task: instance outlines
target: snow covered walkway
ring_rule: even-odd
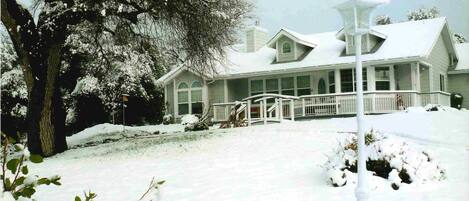
[[[343,132],[355,132],[355,118],[329,119],[293,122],[224,130],[212,130],[193,134],[179,133],[173,138],[141,138],[125,140],[89,147],[70,150],[64,153],[48,159],[44,163],[31,166],[31,172],[43,176],[58,174],[62,176],[62,187],[40,187],[36,195],[40,201],[56,201],[73,200],[74,195],[81,194],[85,189],[98,193],[98,201],[136,201],[146,188],[152,177],[166,180],[161,192],[162,200],[172,201],[197,200],[270,200],[293,200],[297,201],[326,200],[354,200],[354,184],[348,184],[344,187],[335,188],[327,184],[325,172],[321,166],[327,160],[326,155],[337,145],[337,139]],[[433,154],[447,170],[448,179],[441,182],[433,183],[403,185],[399,191],[393,191],[385,179],[373,178],[372,200],[389,201],[430,201],[434,200],[449,201],[469,200],[469,139],[469,112],[423,112],[421,113],[400,113],[367,117],[367,127],[394,134],[401,138],[415,142]],[[107,129],[96,129],[68,138],[69,142],[78,144],[100,139],[95,133],[114,133],[102,131]],[[148,131],[167,129],[166,132],[180,131],[178,125],[171,127],[147,127]]]

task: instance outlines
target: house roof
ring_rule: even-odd
[[[274,62],[277,53],[275,49],[268,47],[272,40],[265,46],[255,52],[249,52],[240,51],[239,45],[227,48],[226,57],[223,62],[217,68],[219,74],[214,78],[228,78],[251,77],[259,75],[265,75],[326,69],[330,69],[338,66],[343,67],[352,66],[355,61],[355,56],[342,56],[346,43],[336,37],[337,31],[331,32],[312,34],[300,34],[283,28],[273,39],[275,39],[280,33],[285,34],[289,34],[301,41],[304,41],[315,45],[314,49],[305,56],[302,60],[298,61],[279,63]],[[376,32],[385,35],[386,39],[381,46],[376,52],[364,55],[362,59],[364,63],[373,64],[409,61],[416,61],[428,58],[435,44],[442,33],[449,35],[446,18],[435,18],[426,20],[405,22],[371,27]],[[451,47],[449,49],[453,48],[452,43],[449,41]]]
[[[452,70],[452,73],[469,73],[469,43],[463,43],[461,44],[457,44],[456,43],[455,48],[458,53],[459,59],[458,63],[455,68],[453,72]]]
[[[276,48],[276,41],[282,36],[286,36],[291,39],[300,44],[313,48],[317,46],[316,43],[309,38],[305,35],[299,33],[283,28],[274,36],[274,37],[267,42],[267,46],[271,48]]]

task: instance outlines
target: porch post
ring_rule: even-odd
[[[266,126],[267,122],[267,117],[268,119],[267,111],[267,100],[266,98],[262,100],[263,102],[263,109],[264,119],[264,123]]]
[[[391,91],[395,91],[396,89],[396,84],[395,75],[394,70],[395,72],[395,67],[396,66],[392,65],[389,67],[390,79],[390,89]]]
[[[374,91],[376,90],[375,73],[375,67],[373,66],[369,66],[366,68],[367,74],[367,83],[368,91]]]
[[[341,86],[340,73],[340,69],[335,69],[334,71],[335,89],[335,93],[341,93]]]
[[[204,78],[203,82],[202,95],[203,107],[202,111],[205,111],[205,109],[209,109],[207,111],[207,113],[211,112],[209,110],[210,106],[209,106],[208,89],[208,85],[206,80]]]
[[[293,116],[295,116],[294,111],[294,101],[292,98],[290,101],[290,110],[291,120],[294,121],[295,121],[295,117]]]
[[[178,94],[177,90],[176,81],[177,80],[173,79],[173,94],[174,102],[173,107],[174,105],[174,116],[175,118],[179,115],[178,110]]]
[[[224,79],[224,102],[227,103],[228,103],[229,99],[228,101],[228,86],[227,81],[228,80]],[[229,119],[230,113],[230,107],[225,107],[225,118],[226,116],[228,120]]]
[[[247,100],[247,114],[248,126],[251,126],[251,99]]]
[[[280,110],[279,111],[279,116],[281,123],[283,120],[283,100],[281,97],[279,101],[279,106]]]
[[[419,106],[421,105],[420,100],[418,93],[420,93],[420,74],[419,63],[411,63],[411,74],[412,90],[418,92],[413,94],[413,106]]]

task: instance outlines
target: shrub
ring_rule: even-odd
[[[405,183],[409,184],[413,182],[422,183],[428,181],[441,180],[445,178],[445,171],[428,152],[423,151],[402,140],[385,136],[377,132],[372,131],[366,134],[365,139],[366,145],[365,149],[368,154],[366,165],[368,171],[374,172],[374,175],[387,179],[391,182],[391,187],[396,190],[400,187],[401,183]],[[345,185],[347,177],[346,173],[349,172],[357,173],[357,137],[352,133],[339,141],[339,146],[334,150],[334,154],[330,156],[324,167],[325,167],[332,185],[338,187]]]
[[[163,124],[166,125],[172,124],[174,123],[174,119],[172,115],[170,114],[168,114],[164,116],[163,119]]]

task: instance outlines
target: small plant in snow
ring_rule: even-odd
[[[138,201],[145,201],[143,200],[154,201],[161,200],[160,190],[161,186],[165,183],[165,180],[161,180],[159,181],[154,179],[153,177],[148,188]]]
[[[61,185],[60,180],[60,176],[54,176],[47,178],[45,177],[41,178],[36,175],[30,175],[28,167],[25,162],[29,161],[33,163],[41,163],[44,159],[38,155],[30,154],[23,144],[15,144],[14,140],[5,136],[2,136],[3,140],[2,159],[2,173],[0,177],[2,181],[2,194],[1,196],[3,201],[26,200],[26,198],[30,198],[36,191],[37,186],[54,184],[55,185]]]
[[[390,183],[392,188],[396,190],[404,183],[409,184],[414,182],[419,183],[424,183],[428,181],[438,181],[444,179],[446,174],[444,169],[438,163],[429,153],[421,150],[402,140],[386,136],[373,130],[365,135],[365,150],[368,155],[366,166],[368,170],[374,172],[374,175],[387,179]],[[327,172],[328,178],[332,185],[336,187],[347,185],[347,178],[348,174],[357,172],[357,138],[355,134],[349,134],[339,141],[339,146],[334,150],[333,155],[329,156],[328,160],[324,166]]]
[[[82,197],[77,196],[75,197],[75,201],[93,201],[93,199],[97,197],[97,194],[90,191],[88,192],[84,192],[84,199],[80,198]]]

